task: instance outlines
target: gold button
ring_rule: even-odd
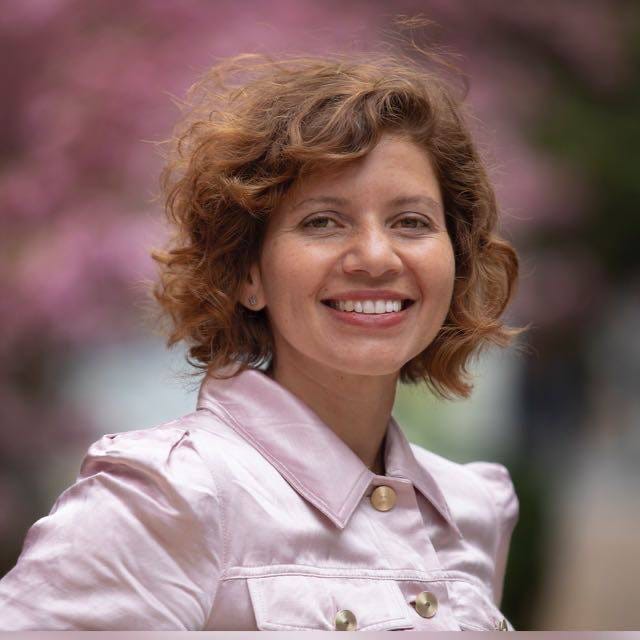
[[[503,618],[501,621],[499,621],[495,627],[496,630],[501,631],[509,631],[506,619]]]
[[[375,488],[370,496],[371,502],[375,509],[385,512],[390,510],[395,506],[396,500],[396,493],[392,487],[382,485]]]
[[[425,618],[431,618],[436,614],[438,605],[436,596],[432,592],[424,591],[416,597],[415,606],[416,610],[419,615]]]
[[[355,631],[357,627],[357,623],[355,615],[349,610],[341,610],[336,614],[335,621],[335,629],[338,631]]]

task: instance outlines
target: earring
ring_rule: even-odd
[[[257,298],[254,296],[256,295],[251,295],[248,299],[248,303],[251,305],[255,305],[257,301]]]

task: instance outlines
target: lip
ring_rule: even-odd
[[[382,329],[396,326],[402,323],[407,317],[412,308],[415,304],[415,302],[399,312],[394,312],[379,314],[370,314],[340,311],[326,304],[320,303],[336,320],[352,326],[374,329],[378,328]]]

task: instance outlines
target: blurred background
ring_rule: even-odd
[[[0,331],[0,576],[14,565],[29,525],[49,512],[56,497],[74,480],[86,448],[102,434],[149,427],[193,410],[196,385],[185,381],[184,353],[169,352],[143,321],[144,279],[155,275],[148,249],[164,239],[160,204],[154,200],[161,159],[152,142],[167,138],[179,112],[171,96],[180,96],[217,57],[255,51],[315,53],[337,49],[376,48],[394,15],[422,13],[441,26],[430,36],[460,54],[459,65],[471,78],[470,102],[477,117],[476,136],[491,169],[502,210],[502,230],[520,252],[521,286],[506,318],[512,323],[533,325],[520,344],[528,349],[489,352],[475,363],[476,390],[467,401],[443,402],[415,388],[400,387],[394,412],[411,440],[458,461],[497,460],[509,467],[520,498],[520,520],[513,537],[502,609],[520,630],[640,629],[636,577],[640,572],[640,391],[640,77],[640,14],[637,3],[592,0],[545,3],[529,0],[324,1],[93,0],[4,1],[0,17],[0,57],[4,73],[0,133]]]

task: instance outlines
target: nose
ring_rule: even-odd
[[[402,267],[402,261],[398,253],[390,230],[386,229],[378,223],[373,223],[364,228],[359,229],[353,233],[343,259],[343,268],[346,273],[364,272],[373,277],[379,277],[388,273],[398,273]]]

